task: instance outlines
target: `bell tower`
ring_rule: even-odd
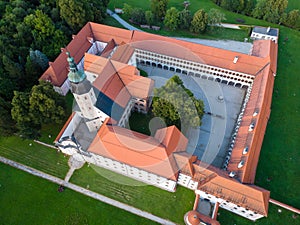
[[[78,69],[73,57],[71,57],[69,52],[67,52],[68,57],[67,60],[69,64],[69,68],[70,70],[68,74],[68,78],[70,82],[71,87],[71,91],[73,94],[79,108],[80,108],[81,116],[83,117],[86,124],[90,132],[95,131],[99,129],[101,125],[101,121],[97,112],[95,105],[97,99],[94,91],[92,85],[89,80],[88,81],[86,75],[83,70],[78,70]]]

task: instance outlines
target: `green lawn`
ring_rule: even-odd
[[[141,133],[148,135],[152,134],[151,133],[149,127],[149,123],[153,117],[149,112],[149,114],[145,114],[134,112],[133,112],[129,118],[129,123],[127,126],[128,129]]]
[[[30,140],[24,140],[18,137],[11,136],[13,137],[0,137],[0,156],[2,156],[15,161],[37,169],[49,174],[56,176],[60,178],[64,178],[69,168],[67,163],[68,157],[65,158],[62,153],[58,153],[55,149],[49,148],[36,143]]]
[[[123,225],[142,224],[149,225],[155,223],[125,211],[106,204],[83,195],[68,189],[61,193],[57,192],[58,185],[47,181],[11,167],[4,164],[0,163],[0,224],[7,225],[17,225],[15,224],[30,225],[36,224],[45,225],[79,225],[98,224],[105,225],[118,224]]]
[[[180,224],[183,224],[183,217],[186,212],[192,209],[195,197],[194,191],[178,186],[175,193],[171,193],[155,187],[138,182],[132,179],[115,173],[105,169],[94,166],[85,166],[79,170],[76,170],[72,177],[70,182],[74,183],[83,187],[89,187],[89,189],[109,197],[146,211],[158,216],[165,218]]]
[[[263,218],[258,220],[255,222],[253,222],[247,219],[241,217],[226,210],[220,209],[218,213],[219,213],[218,219],[221,224],[222,225],[229,225],[233,224],[240,225],[286,225],[299,225],[300,223],[300,217],[294,218],[293,219],[293,215],[297,215],[295,214],[282,208],[280,208],[270,203],[269,208],[269,214],[267,218]],[[281,213],[278,212],[278,209],[280,209]]]

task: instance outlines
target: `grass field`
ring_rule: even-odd
[[[179,224],[183,224],[183,217],[186,212],[192,209],[195,197],[194,191],[178,186],[175,193],[171,193],[160,189],[156,187],[144,184],[127,177],[115,173],[105,169],[94,166],[85,166],[74,173],[71,178],[71,182],[84,187],[89,187],[89,189],[109,197],[144,210],[153,214],[173,221]]]
[[[271,191],[271,197],[300,209],[300,153],[299,149],[300,143],[300,102],[299,98],[300,94],[299,83],[300,53],[299,49],[300,37],[300,32],[280,26],[279,54],[278,59],[278,70],[275,82],[271,116],[265,136],[256,177],[256,184]],[[4,165],[0,164],[0,212],[1,224],[67,224],[76,224],[71,222],[78,220],[80,224],[108,224],[109,215],[118,219],[110,224],[150,224],[152,223],[118,209],[110,207],[69,190],[58,194],[56,190],[57,186]],[[130,204],[182,224],[183,213],[191,209],[194,195],[191,191],[179,187],[176,193],[170,193],[150,186],[140,187],[127,186],[114,183],[100,176],[91,167],[86,167],[76,172],[70,181],[85,186],[89,185],[91,189],[115,198],[120,201]],[[57,154],[56,151],[17,137],[0,138],[0,155],[28,165],[50,174],[63,178],[68,170],[67,159],[61,154]],[[264,225],[300,225],[299,218],[293,219],[291,213],[284,210],[279,214],[276,206],[270,205],[269,216],[254,223],[222,209],[218,218],[222,225],[236,224],[241,225],[255,224]],[[52,125],[43,127],[41,140],[51,144],[62,126]],[[247,24],[254,24],[267,26],[271,24],[225,11],[228,22],[236,23],[236,18],[243,18]],[[191,0],[191,7],[195,12],[198,8],[206,8],[215,7],[210,0]],[[128,0],[127,3],[133,6],[149,9],[150,5],[146,5],[144,1]],[[217,36],[221,39],[232,39],[231,36],[241,37],[240,34],[234,35],[227,29],[226,33],[222,31]],[[289,0],[289,9],[300,7],[300,0]],[[114,19],[108,18],[104,21],[109,25],[121,27]],[[122,1],[110,0],[110,6],[122,7]],[[182,1],[170,0],[170,6],[180,5]],[[159,34],[175,36],[172,32],[162,30]],[[184,32],[176,32],[177,36],[189,36]],[[211,38],[211,36],[198,36],[202,38]],[[111,173],[101,169],[100,173]],[[271,180],[267,181],[268,176]]]
[[[80,194],[68,189],[61,193],[57,191],[58,185],[52,183],[6,165],[0,163],[0,224],[7,225],[33,225],[37,224],[46,225],[80,225],[97,224],[106,225],[117,224],[124,225],[141,224],[150,225],[155,223],[125,211],[103,203]]]
[[[36,143],[30,140],[24,140],[18,137],[0,137],[0,156],[2,156],[15,161],[37,169],[49,174],[56,176],[60,178],[64,178],[69,168],[67,162],[68,158],[64,158],[63,154],[59,153],[54,149],[49,148]]]

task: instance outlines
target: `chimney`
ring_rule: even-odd
[[[236,56],[235,57],[233,61],[234,64],[236,64],[239,58],[240,57]]]
[[[270,25],[267,29],[267,33],[269,33],[270,29]]]

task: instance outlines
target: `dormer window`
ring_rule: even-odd
[[[247,145],[243,150],[243,155],[246,155],[247,154],[249,149]]]
[[[240,168],[242,168],[243,167],[245,162],[243,161],[245,160],[241,160],[237,167]]]

